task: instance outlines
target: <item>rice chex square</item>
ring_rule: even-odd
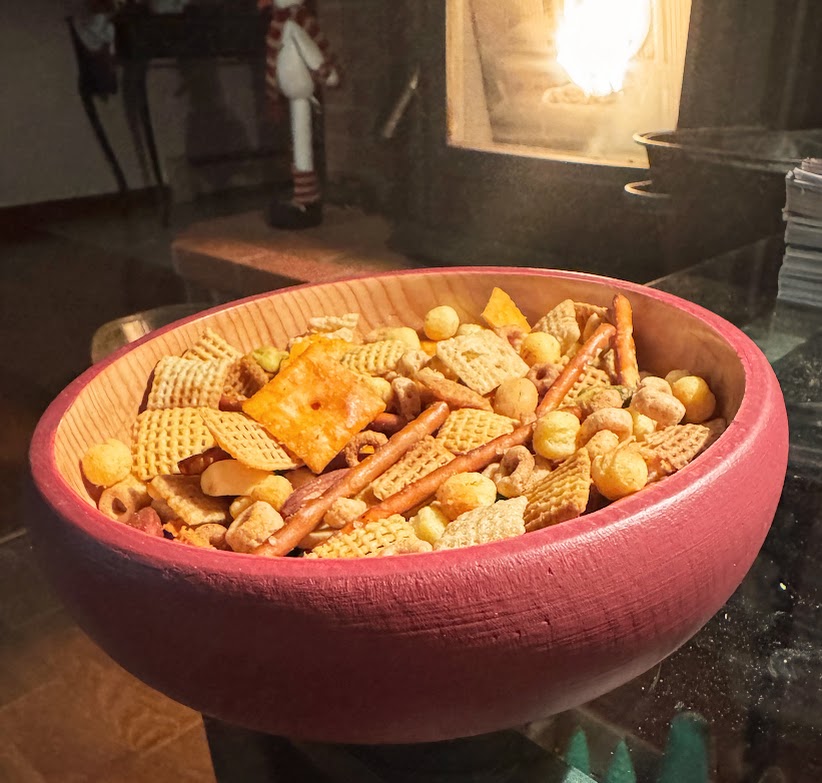
[[[474,334],[462,335],[437,343],[437,357],[470,388],[482,395],[490,393],[505,380],[512,377],[525,377],[530,369],[508,342],[488,329]]]

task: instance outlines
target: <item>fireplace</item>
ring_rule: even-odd
[[[647,168],[645,153],[631,140],[635,131],[676,127],[681,91],[691,5],[690,0],[520,0],[500,4],[497,0],[452,0],[446,4],[446,82],[448,113],[448,140],[451,145],[498,152],[607,165]]]
[[[696,248],[674,258],[666,254],[660,213],[626,196],[625,184],[649,178],[646,150],[631,139],[636,132],[685,128],[743,126],[778,129],[813,127],[822,124],[822,105],[815,96],[822,73],[822,5],[801,0],[430,0],[415,0],[409,29],[409,68],[419,65],[419,85],[403,141],[404,167],[398,177],[395,242],[399,249],[441,263],[507,263],[582,269],[647,280],[650,268],[661,274],[696,260],[707,248]],[[618,37],[617,52],[603,56],[604,43]],[[604,7],[622,11],[603,20]]]

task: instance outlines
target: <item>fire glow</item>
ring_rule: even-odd
[[[629,64],[639,51],[648,35],[651,21],[651,0],[565,0],[564,11],[556,33],[557,61],[565,70],[571,80],[589,96],[604,97],[622,90]]]

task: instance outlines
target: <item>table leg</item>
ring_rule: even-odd
[[[116,180],[118,189],[121,194],[127,193],[128,187],[124,174],[98,115],[93,96],[88,92],[81,89],[80,96],[85,112],[100,146]]]
[[[136,85],[136,95],[138,103],[138,109],[143,135],[149,154],[155,181],[158,199],[160,204],[163,224],[167,226],[169,218],[169,205],[163,176],[161,168],[154,134],[147,89],[147,63],[141,62],[136,64],[134,73]]]

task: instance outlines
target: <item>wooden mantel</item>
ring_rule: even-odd
[[[416,267],[421,264],[388,249],[388,240],[391,228],[385,218],[378,215],[368,215],[358,210],[327,206],[323,224],[317,228],[296,232],[277,230],[267,225],[261,210],[195,223],[177,236],[172,245],[173,264],[176,271],[189,285],[211,291],[229,299],[298,283],[320,283],[348,277]]]

